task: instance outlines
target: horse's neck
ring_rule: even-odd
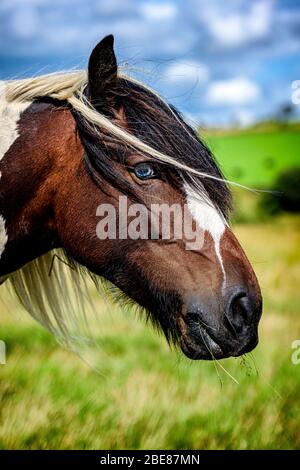
[[[56,122],[61,135],[63,124],[51,105],[45,104],[7,103],[4,96],[0,94],[0,188],[0,277],[19,268],[28,262],[52,248],[56,242],[51,229],[51,196],[54,190],[51,176],[55,168],[55,142],[62,137],[56,128]]]

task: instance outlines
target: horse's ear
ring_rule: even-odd
[[[89,58],[88,73],[89,91],[91,102],[95,107],[102,107],[113,106],[113,100],[116,96],[117,84],[117,63],[113,47],[114,41],[113,35],[109,35],[100,41],[93,50]]]

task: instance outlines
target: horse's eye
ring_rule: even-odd
[[[144,162],[137,164],[134,168],[134,172],[137,177],[142,180],[145,180],[149,179],[154,178],[158,175],[157,174],[156,170],[153,164],[149,162]]]

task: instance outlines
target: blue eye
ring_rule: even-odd
[[[153,164],[145,162],[137,164],[134,168],[134,172],[137,177],[142,180],[146,180],[148,179],[155,178],[157,175],[154,167]]]

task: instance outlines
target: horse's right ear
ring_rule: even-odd
[[[112,99],[116,96],[117,82],[117,63],[113,47],[114,41],[113,35],[109,35],[100,41],[93,50],[89,58],[88,71],[88,78],[90,99],[93,106],[106,108],[109,106],[113,106]]]

